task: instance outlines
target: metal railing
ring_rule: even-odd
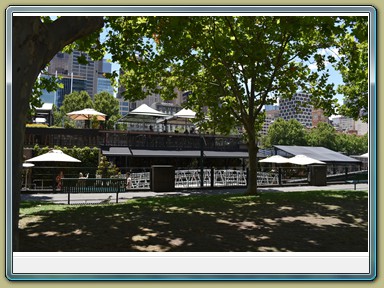
[[[126,191],[125,183],[126,183],[124,178],[61,178],[61,193],[68,193],[68,204],[70,204],[70,198],[71,194],[86,193],[116,193],[116,204],[118,201],[118,194]]]
[[[128,147],[131,149],[144,149],[187,150],[195,150],[200,144],[200,137],[203,136],[205,141],[205,145],[204,149],[215,151],[237,151],[246,149],[244,144],[240,136],[227,136],[207,134],[200,135],[196,134],[170,133],[142,131],[120,131],[108,130],[86,129],[41,128],[36,128],[26,127],[24,147],[32,147],[37,144],[41,146],[45,146],[52,147],[56,146],[67,147],[98,147],[107,146]]]

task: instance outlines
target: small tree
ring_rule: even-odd
[[[93,108],[94,106],[92,99],[86,91],[75,91],[71,93],[66,95],[65,96],[62,105],[59,110],[59,113],[55,114],[55,117],[58,117],[58,119],[55,119],[55,123],[60,123],[64,120],[64,125],[66,128],[70,128],[75,127],[75,126],[72,119],[71,121],[66,115],[67,113],[88,108]]]
[[[97,171],[96,172],[97,175],[101,175],[102,178],[109,178],[114,177],[120,174],[118,167],[107,160],[106,156],[102,155],[100,158],[100,160]]]
[[[279,118],[268,128],[268,133],[264,139],[263,137],[263,143],[265,147],[271,147],[274,145],[307,145],[306,136],[306,132],[303,126],[300,122],[295,119],[292,119],[288,121],[281,119],[283,118]]]
[[[109,93],[104,91],[104,92],[99,93],[94,95],[94,109],[105,114],[108,116],[108,119],[104,125],[106,129],[112,129],[117,119],[120,118],[119,113],[119,103],[117,99],[112,95]]]
[[[327,123],[319,122],[321,123],[318,123],[317,127],[312,129],[307,135],[307,141],[309,146],[319,146],[327,148],[333,150],[337,150],[337,136],[335,128],[331,125]]]

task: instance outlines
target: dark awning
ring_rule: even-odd
[[[274,145],[277,149],[289,154],[292,156],[299,155],[301,154],[317,160],[322,161],[328,163],[343,164],[358,164],[362,162],[355,159],[334,151],[323,147],[299,146],[294,146]],[[281,153],[276,153],[279,154]]]
[[[131,156],[132,154],[130,149],[128,148],[130,147],[108,147],[110,148],[102,149],[102,154],[106,156]]]
[[[200,157],[200,151],[192,151],[172,150],[150,150],[132,149],[132,153],[133,157],[191,157],[195,158],[196,157]]]
[[[205,157],[210,158],[247,158],[249,157],[248,152],[234,151],[229,152],[227,151],[204,151],[204,153]]]
[[[198,150],[158,150],[136,149],[131,149],[128,147],[111,147],[102,149],[102,154],[108,156],[122,156],[145,157],[168,157],[191,158],[198,158],[201,156],[201,152]],[[204,151],[204,157],[211,158],[249,158],[248,152],[244,151]],[[265,155],[257,155],[260,157]]]

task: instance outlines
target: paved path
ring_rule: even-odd
[[[222,189],[204,189],[182,190],[174,192],[166,192],[136,191],[120,193],[118,201],[122,202],[128,199],[147,197],[178,196],[183,196],[205,194],[243,194],[246,188],[224,188]],[[304,186],[282,187],[277,187],[259,188],[258,190],[263,193],[284,192],[306,191],[327,190],[354,190],[354,184],[340,184],[338,185],[316,186]],[[98,203],[111,195],[112,197],[111,204],[116,202],[116,193],[85,193],[83,194],[71,194],[71,204],[79,204],[90,203],[88,204]],[[39,194],[21,194],[21,200],[39,201],[43,201],[61,204],[66,204],[68,200],[68,195],[63,193],[43,193]],[[368,190],[368,184],[361,183],[356,185],[356,190]]]

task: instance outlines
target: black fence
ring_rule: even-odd
[[[246,151],[246,147],[240,136],[226,136],[205,134],[201,135],[197,134],[188,134],[139,131],[120,131],[108,130],[86,129],[39,128],[33,128],[26,128],[24,147],[32,147],[37,144],[41,146],[47,146],[52,147],[56,146],[67,147],[96,147],[109,146],[128,147],[132,149],[183,150],[195,150],[200,147],[202,139],[204,144],[204,149],[216,151]]]

